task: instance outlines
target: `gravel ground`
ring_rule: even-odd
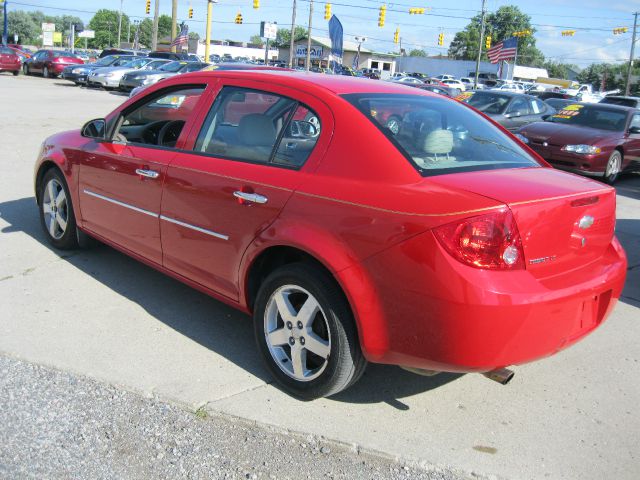
[[[0,478],[97,479],[137,478],[280,479],[326,478],[371,479],[428,479],[451,480],[468,476],[438,469],[429,470],[357,451],[344,445],[336,444],[316,437],[280,432],[236,419],[209,415],[203,408],[195,412],[188,412],[154,398],[147,398],[73,374],[50,369],[0,355]]]

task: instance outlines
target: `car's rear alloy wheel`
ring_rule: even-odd
[[[330,276],[320,268],[307,264],[298,263],[281,267],[268,276],[260,288],[256,301],[254,316],[256,339],[266,364],[278,382],[286,391],[300,398],[311,399],[332,395],[348,387],[358,379],[364,370],[366,363],[361,351],[353,316],[344,295]]]
[[[48,170],[44,177],[39,190],[39,203],[41,224],[48,238],[49,242],[57,248],[64,249],[76,248],[78,245],[78,239],[76,229],[76,223],[70,195],[64,179],[61,173],[57,169],[53,168]]]
[[[43,70],[43,76],[44,78],[48,78],[49,76],[49,72],[47,67],[45,66]]]
[[[613,184],[616,180],[621,170],[622,158],[621,153],[616,149],[611,155],[608,160],[605,171],[604,177],[604,181],[609,184]]]

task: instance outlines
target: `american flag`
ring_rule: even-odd
[[[170,46],[172,47],[182,45],[184,45],[188,43],[188,26],[184,23],[181,24],[181,29],[179,33],[176,37],[171,43]]]
[[[512,37],[498,43],[488,50],[487,54],[490,61],[495,64],[503,60],[507,60],[515,57],[517,50],[517,37]]]

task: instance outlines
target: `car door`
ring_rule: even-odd
[[[625,154],[625,158],[623,164],[623,168],[630,164],[630,168],[636,170],[640,170],[640,113],[636,113],[632,115],[625,137],[625,142],[624,146]]]
[[[33,59],[29,64],[28,68],[30,73],[42,73],[44,62],[49,52],[46,51],[37,52]]]
[[[160,202],[167,166],[175,156],[182,132],[196,110],[205,88],[204,84],[169,87],[144,97],[123,112],[117,120],[110,140],[89,142],[84,148],[79,175],[80,208],[84,227],[89,230],[150,261],[161,264],[162,258],[159,223]]]
[[[505,113],[506,120],[503,124],[508,130],[515,130],[528,123],[530,123],[529,116],[530,112],[527,98],[523,96],[516,96],[509,105]]]
[[[188,150],[179,152],[167,170],[161,210],[161,229],[164,266],[202,285],[234,300],[238,299],[238,269],[243,254],[254,238],[275,220],[299,183],[302,175],[316,164],[329,141],[333,121],[328,108],[313,97],[302,92],[272,85],[265,91],[265,83],[225,79],[200,128],[194,126]]]

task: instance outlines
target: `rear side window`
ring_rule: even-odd
[[[293,168],[299,168],[304,164],[314,147],[320,133],[320,121],[316,114],[308,108],[293,99],[261,91],[232,87],[226,87],[221,90],[205,120],[195,145],[195,151],[213,156],[255,163],[271,164]]]
[[[415,95],[375,94],[350,94],[344,96],[385,134],[394,145],[416,168],[423,176],[427,176],[466,171],[530,167],[538,166],[540,164],[507,135],[474,111],[457,102],[445,98]]]

